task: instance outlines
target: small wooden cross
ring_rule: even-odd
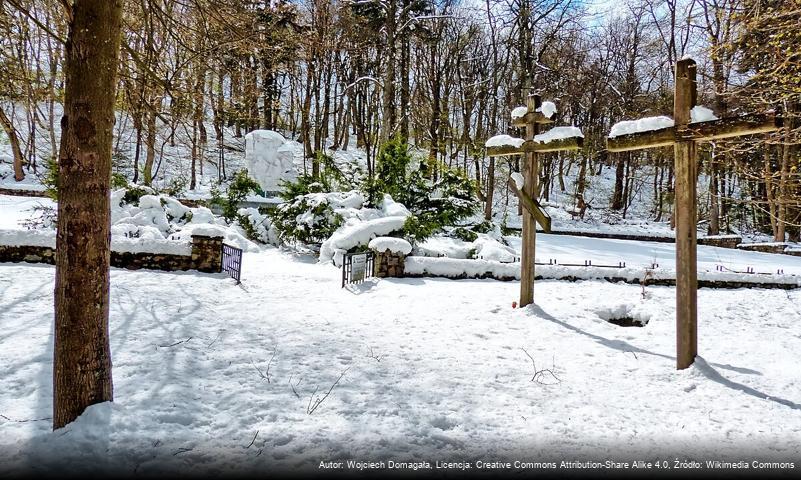
[[[576,128],[572,135],[548,136],[549,131],[538,137],[540,125],[552,123],[552,120],[541,111],[542,103],[539,95],[528,95],[525,115],[513,115],[513,125],[526,128],[525,140],[502,136],[494,137],[487,142],[487,156],[512,156],[524,154],[523,171],[524,184],[522,190],[518,189],[515,182],[510,181],[509,186],[517,195],[527,214],[523,216],[521,272],[520,308],[533,303],[533,289],[535,270],[536,223],[540,224],[545,232],[551,232],[551,219],[537,201],[538,162],[536,153],[581,149],[583,138]],[[497,143],[492,140],[504,137],[510,141]]]
[[[697,102],[696,63],[691,59],[686,58],[677,62],[675,67],[674,126],[653,130],[622,135],[607,139],[607,151],[618,152],[674,145],[675,160],[676,275],[677,365],[677,369],[685,369],[691,365],[697,355],[697,198],[696,187],[698,174],[696,148],[697,143],[707,141],[774,131],[781,128],[781,119],[774,114],[758,114],[691,123],[691,111]]]

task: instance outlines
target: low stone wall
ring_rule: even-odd
[[[21,263],[19,262],[55,264],[55,250],[49,247],[33,246],[12,246],[0,245],[0,262]]]
[[[381,278],[394,277],[396,278],[403,277],[405,273],[405,255],[401,253],[394,253],[388,250],[384,252],[375,252],[374,272],[374,276]]]
[[[698,245],[704,245],[732,249],[736,249],[742,242],[742,237],[737,235],[721,235],[719,236],[713,236],[699,237],[697,240]]]
[[[737,246],[738,249],[766,253],[783,254],[788,245],[779,241],[774,243],[742,243]]]
[[[192,255],[185,255],[145,252],[133,252],[111,251],[111,266],[135,270],[140,269],[148,269],[170,271],[198,270],[202,272],[217,273],[222,272],[222,251],[223,237],[192,235]],[[21,263],[19,262],[55,264],[55,249],[50,247],[34,246],[14,246],[0,245],[0,263],[4,262]]]

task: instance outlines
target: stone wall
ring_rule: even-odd
[[[111,251],[111,266],[135,270],[140,269],[147,269],[171,271],[197,270],[203,272],[218,273],[222,271],[222,237],[192,236],[192,255],[184,255],[141,252],[136,253]],[[55,249],[50,247],[32,246],[10,246],[0,245],[0,263],[5,262],[17,263],[21,262],[55,264]]]
[[[717,236],[712,236],[698,237],[697,241],[698,245],[705,245],[723,248],[736,249],[738,245],[742,243],[742,237],[737,235],[721,235]]]
[[[739,244],[737,248],[743,250],[760,252],[765,253],[772,253],[779,254],[783,254],[788,245],[779,241],[774,243],[751,243]]]
[[[222,252],[223,238],[197,235],[192,235],[192,246],[191,259],[192,269],[198,270],[202,272],[218,273],[222,271]]]
[[[404,276],[405,266],[405,255],[401,253],[394,253],[387,249],[385,252],[379,252],[375,251],[374,276],[380,278],[393,277],[398,278]]]

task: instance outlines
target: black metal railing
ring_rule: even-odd
[[[222,249],[222,268],[230,277],[235,279],[237,283],[241,283],[242,255],[243,251],[236,247],[227,244],[223,244]]]
[[[373,276],[375,257],[374,252],[366,252],[364,253],[355,253],[345,254],[343,258],[342,271],[342,289],[348,284],[358,284]]]

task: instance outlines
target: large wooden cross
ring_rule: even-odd
[[[525,115],[513,115],[513,126],[526,128],[525,139],[515,139],[507,137],[511,142],[497,144],[490,139],[487,146],[487,156],[513,156],[525,154],[523,165],[523,190],[518,189],[515,181],[508,184],[516,194],[525,210],[523,218],[521,264],[521,276],[520,307],[533,303],[533,293],[535,269],[536,223],[540,224],[545,232],[549,232],[551,228],[550,218],[537,201],[538,162],[537,153],[551,152],[577,149],[581,147],[583,138],[579,135],[538,140],[540,125],[552,123],[551,119],[541,111],[542,104],[539,95],[528,95]]]
[[[697,353],[697,197],[696,187],[698,174],[696,152],[696,143],[733,137],[774,131],[781,127],[781,119],[774,114],[758,114],[691,123],[691,111],[697,102],[696,64],[693,60],[684,58],[675,65],[674,126],[654,130],[632,133],[607,139],[607,148],[611,153],[674,145],[675,168],[676,274],[677,369],[685,369],[693,363]]]

